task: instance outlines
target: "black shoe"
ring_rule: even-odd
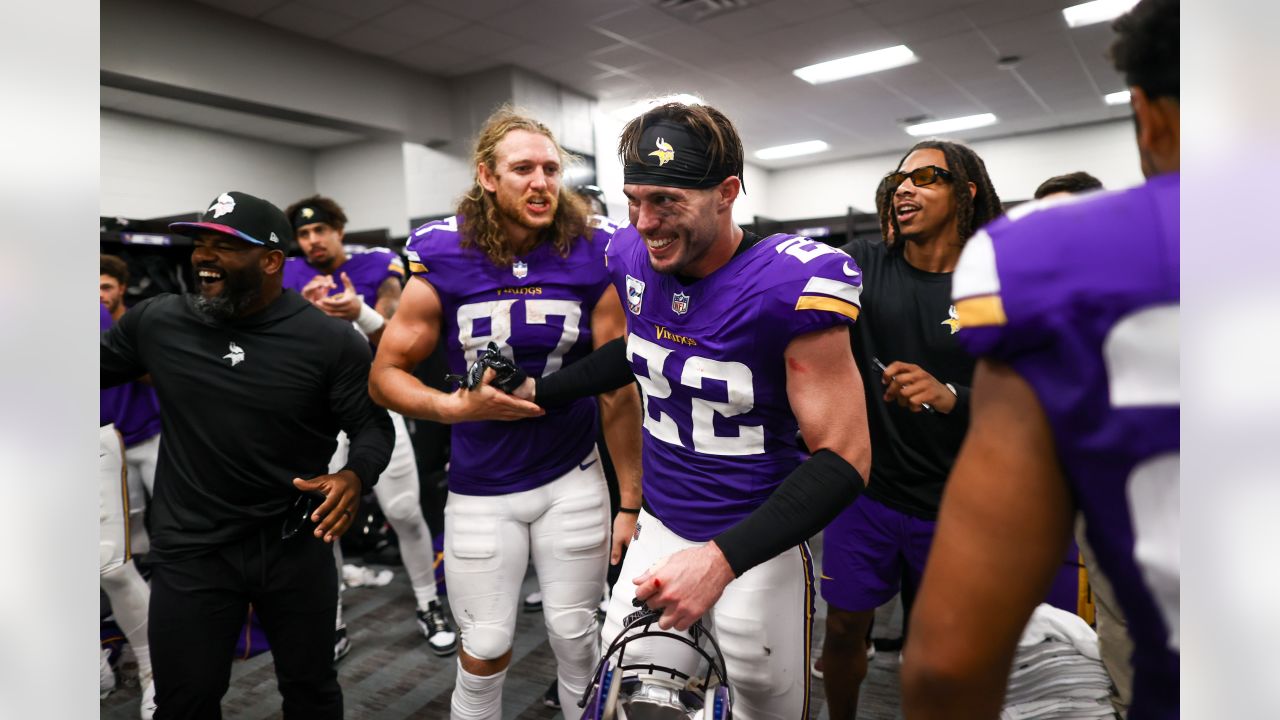
[[[439,656],[448,656],[455,653],[458,645],[458,636],[438,601],[431,601],[426,610],[418,610],[416,614],[418,624],[432,651]]]
[[[542,594],[539,590],[531,593],[524,598],[522,606],[524,612],[537,612],[542,610]]]
[[[351,643],[347,635],[347,627],[344,625],[335,630],[334,652],[333,663],[337,663],[347,655],[351,649]]]
[[[558,690],[558,680],[553,680],[551,684],[543,696],[542,701],[544,706],[555,709],[560,709],[561,705]]]

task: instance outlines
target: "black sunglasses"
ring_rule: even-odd
[[[941,179],[950,182],[955,176],[949,171],[935,165],[927,165],[915,169],[909,172],[899,171],[892,172],[885,176],[883,181],[888,188],[895,189],[909,178],[916,187],[931,185]]]

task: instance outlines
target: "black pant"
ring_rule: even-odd
[[[332,662],[336,606],[337,576],[331,547],[313,536],[308,528],[287,540],[281,540],[279,522],[269,523],[253,535],[193,558],[153,565],[149,619],[149,638],[157,695],[157,719],[221,719],[221,699],[228,688],[232,658],[238,634],[242,629],[252,602],[267,636],[274,662],[285,718],[340,719],[343,715],[343,698]]]

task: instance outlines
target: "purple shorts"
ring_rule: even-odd
[[[899,592],[903,571],[907,572],[914,585],[918,587],[936,528],[936,521],[919,519],[896,510],[863,495],[829,524],[823,532],[821,595],[828,604],[839,609],[853,612],[873,610],[888,602]]]

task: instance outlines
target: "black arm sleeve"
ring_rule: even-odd
[[[364,493],[372,488],[389,463],[395,439],[395,430],[387,411],[374,403],[368,392],[368,380],[371,358],[367,342],[354,331],[349,331],[341,340],[344,344],[339,356],[330,385],[330,402],[342,429],[349,435],[350,445],[347,462],[342,469],[354,472],[360,480]]]
[[[552,407],[564,404],[583,397],[588,397],[615,390],[636,381],[626,357],[626,337],[620,337],[603,345],[584,358],[536,381],[534,402],[543,407]]]
[[[970,387],[961,385],[954,383],[950,384],[955,388],[956,396],[956,402],[950,415],[968,424],[970,415],[970,399],[971,391]]]
[[[752,568],[803,542],[824,528],[864,490],[865,482],[859,472],[835,452],[823,449],[814,454],[791,473],[761,506],[735,525],[714,538],[736,576],[740,576]]]

